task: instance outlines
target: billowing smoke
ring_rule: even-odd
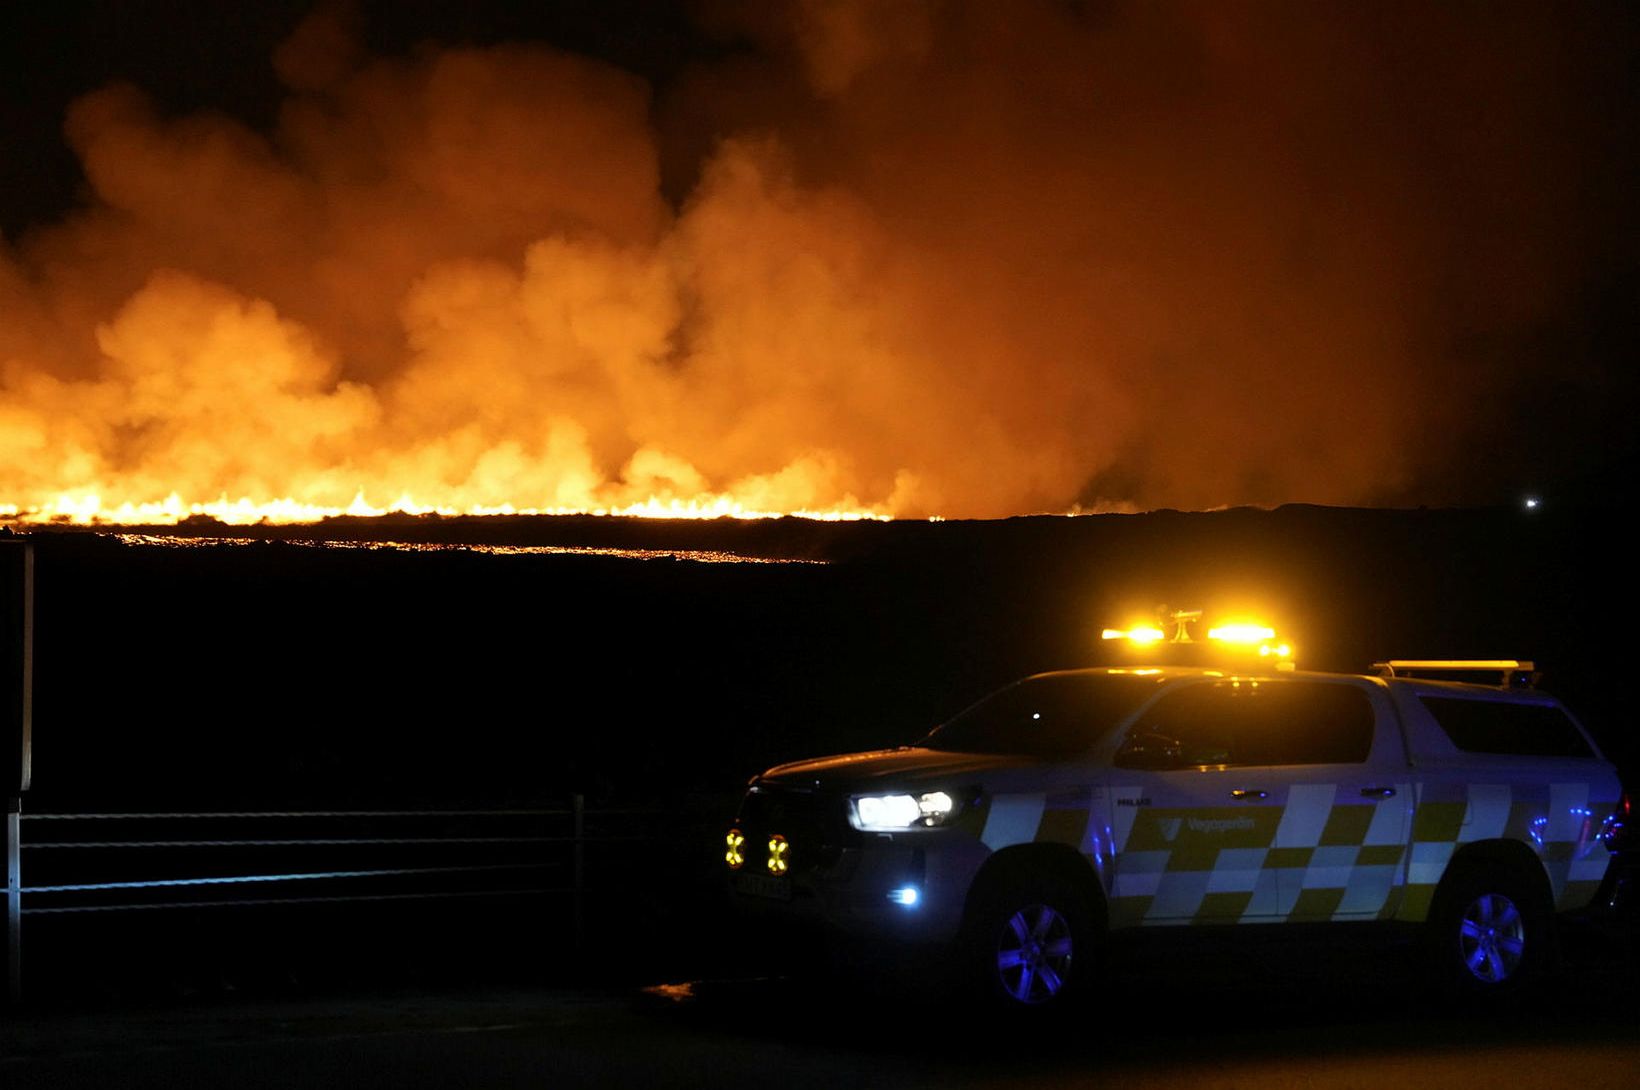
[[[288,94],[271,132],[216,115],[160,116],[139,87],[111,85],[75,102],[64,127],[90,188],[80,211],[0,246],[0,503],[26,509],[116,512],[121,504],[231,502],[605,509],[652,501],[736,504],[751,510],[996,516],[1049,509],[1453,499],[1451,463],[1499,425],[1476,392],[1510,386],[1545,361],[1484,349],[1574,313],[1590,262],[1621,259],[1628,197],[1599,158],[1626,131],[1597,93],[1622,72],[1588,62],[1607,9],[1265,6],[812,0],[708,6],[701,20],[725,46],[659,91],[612,65],[530,43],[364,57],[342,7],[316,10],[272,58]]]

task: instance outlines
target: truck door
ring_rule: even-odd
[[[1404,887],[1406,847],[1414,798],[1393,713],[1383,692],[1354,683],[1298,681],[1288,689],[1269,691],[1279,698],[1246,724],[1251,732],[1243,751],[1250,774],[1283,786],[1287,802],[1265,865],[1277,875],[1280,896],[1278,916],[1293,920],[1373,919],[1393,913]]]
[[[1367,689],[1347,682],[1225,678],[1189,685],[1159,699],[1131,729],[1118,752],[1111,801],[1118,849],[1112,886],[1112,924],[1268,922],[1302,913],[1330,916],[1371,896],[1351,886],[1361,849],[1371,840],[1404,832],[1400,824],[1376,816],[1383,797],[1351,796],[1368,788],[1388,788],[1392,801],[1405,793],[1390,785],[1360,783],[1374,742],[1376,719]],[[1340,766],[1350,770],[1350,778],[1338,779]]]

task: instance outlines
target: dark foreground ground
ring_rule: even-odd
[[[937,977],[910,970],[820,977],[764,975],[688,980],[634,978],[572,987],[533,985],[425,988],[284,997],[223,997],[157,1006],[37,1012],[0,1027],[0,1082],[7,1087],[270,1087],[885,1086],[1359,1087],[1436,1086],[1632,1087],[1640,1077],[1640,1001],[1632,987],[1633,950],[1603,942],[1580,949],[1575,966],[1530,1002],[1497,1011],[1458,1003],[1423,986],[1401,950],[1375,947],[1205,947],[1193,953],[1130,950],[1108,968],[1105,1003],[1039,1028],[998,1020],[965,1006]]]

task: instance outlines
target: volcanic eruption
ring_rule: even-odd
[[[127,82],[100,87],[74,101],[63,126],[87,183],[76,208],[0,241],[0,515],[95,522],[306,520],[341,511],[513,511],[994,517],[1029,512],[1283,503],[1449,502],[1485,498],[1532,454],[1497,444],[1590,304],[1589,270],[1619,265],[1632,246],[1631,171],[1604,158],[1632,124],[1601,97],[1625,77],[1606,9],[1370,7],[816,1],[704,5],[697,53],[661,81],[538,41],[443,45],[372,56],[360,44],[360,8],[321,4],[272,54],[283,92],[271,126],[211,111],[168,112]],[[1569,433],[1601,421],[1610,376],[1562,352],[1554,364]]]

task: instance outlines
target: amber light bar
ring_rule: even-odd
[[[1237,623],[1210,628],[1208,635],[1210,639],[1239,644],[1258,644],[1273,639],[1275,634],[1273,628],[1259,624]]]
[[[1242,652],[1277,661],[1279,668],[1291,670],[1292,646],[1285,642],[1276,642],[1275,629],[1261,622],[1244,620],[1222,622],[1210,628],[1207,634],[1208,642],[1231,653]],[[1201,621],[1204,612],[1197,610],[1177,610],[1169,613],[1164,611],[1158,623],[1141,623],[1125,629],[1107,628],[1102,630],[1101,639],[1108,641],[1124,641],[1143,647],[1166,641],[1174,645],[1192,645],[1198,642],[1191,638],[1189,625]],[[1169,624],[1175,628],[1170,638],[1165,630]]]
[[[1104,629],[1102,633],[1102,640],[1118,640],[1125,639],[1135,643],[1145,644],[1157,642],[1165,638],[1165,634],[1161,629],[1151,626],[1140,626],[1130,629],[1123,630],[1117,629]]]

